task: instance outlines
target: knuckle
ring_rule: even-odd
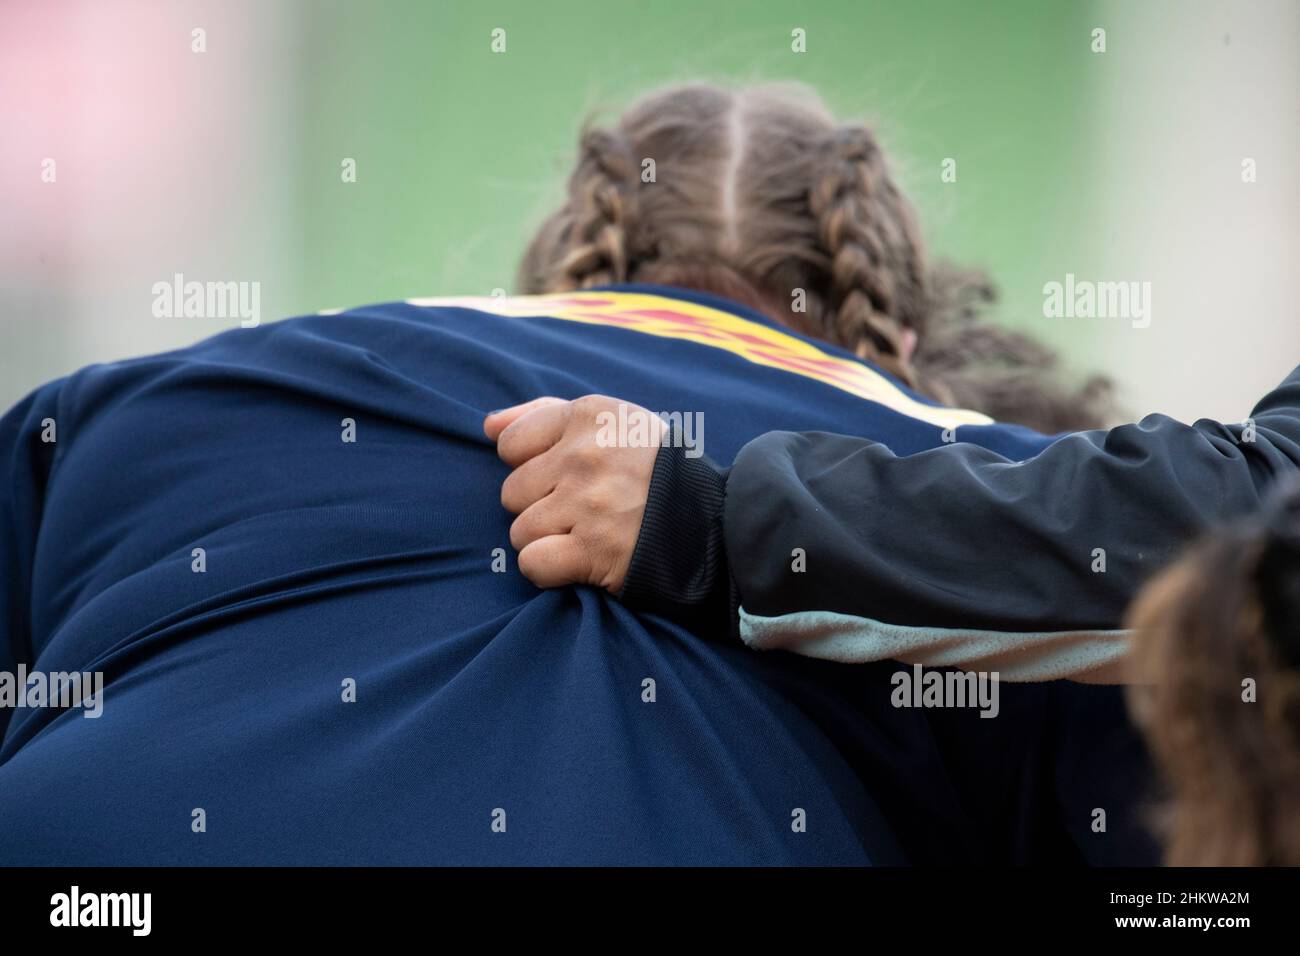
[[[502,483],[500,498],[502,506],[508,511],[517,512],[516,504],[519,491],[518,486],[517,471],[512,471]]]
[[[614,451],[614,447],[601,442],[596,434],[585,434],[573,442],[570,451],[573,459],[585,466],[593,468],[599,466]]]
[[[512,522],[509,535],[511,544],[516,551],[520,551],[528,542],[528,523],[525,516],[521,515]]]
[[[517,562],[520,573],[531,581],[537,577],[539,569],[535,549],[530,549],[526,548],[518,554]]]
[[[513,422],[502,431],[497,440],[497,448],[498,456],[502,459],[508,461],[513,457],[516,442],[520,431],[516,428],[517,422]]]
[[[608,409],[613,401],[606,396],[595,394],[589,394],[576,399],[570,403],[571,410],[575,418],[582,421],[594,419],[600,412]]]

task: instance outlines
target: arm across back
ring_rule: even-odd
[[[656,463],[645,518],[623,596],[634,605],[672,615],[706,616],[713,626],[728,626],[752,646],[847,661],[894,659],[925,664],[999,670],[1006,679],[1032,680],[1103,672],[1124,654],[1126,641],[1119,622],[1135,592],[1189,540],[1215,523],[1252,511],[1275,479],[1300,469],[1300,372],[1299,368],[1258,403],[1247,422],[1235,426],[1204,420],[1188,426],[1161,414],[1112,429],[1066,435],[1029,460],[1015,462],[977,444],[957,443],[903,457],[870,440],[822,433],[771,432],[745,445],[729,471],[665,447]]]

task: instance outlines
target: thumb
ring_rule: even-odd
[[[566,400],[548,396],[543,396],[526,403],[495,411],[487,415],[484,421],[484,431],[488,438],[495,442],[499,437],[502,431],[521,416],[537,408],[553,404],[563,404]]]

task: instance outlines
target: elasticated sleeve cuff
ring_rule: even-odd
[[[704,456],[688,458],[684,448],[669,444],[658,452],[648,492],[646,509],[620,600],[630,607],[666,616],[709,638],[739,641],[738,612],[739,599],[732,581],[725,548],[723,525],[727,472]]]

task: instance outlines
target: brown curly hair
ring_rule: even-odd
[[[1144,731],[1171,789],[1156,822],[1166,845],[1166,861],[1172,865],[1300,865],[1300,487],[1287,488],[1263,514],[1208,537],[1144,589],[1129,616],[1136,635],[1130,658],[1129,708]]]
[[[995,291],[981,275],[927,262],[916,215],[890,174],[882,149],[869,127],[836,123],[815,94],[800,85],[729,87],[694,84],[653,92],[628,109],[613,128],[586,128],[564,204],[540,226],[523,257],[517,282],[524,293],[558,292],[626,282],[673,285],[712,292],[740,301],[799,331],[852,350],[937,400],[979,409],[997,418],[1053,432],[1103,426],[1114,418],[1111,383],[1098,375],[1072,390],[1054,353],[1030,338],[981,321]]]

